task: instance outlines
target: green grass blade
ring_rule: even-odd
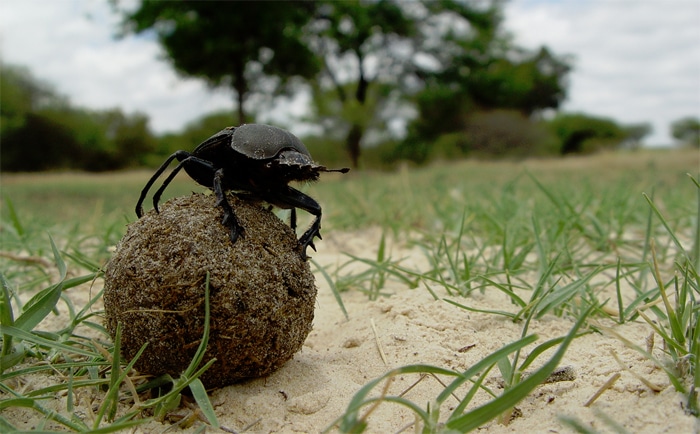
[[[9,285],[3,273],[0,272],[0,285],[2,289],[2,297],[0,300],[0,326],[14,326],[14,317],[12,309],[10,294],[11,290]],[[7,365],[3,362],[4,358],[10,354],[12,350],[12,336],[3,336],[3,343],[0,355],[0,374],[4,372],[4,370],[13,365]]]
[[[342,298],[338,289],[333,280],[324,268],[314,260],[312,258],[311,261],[324,278],[328,284],[332,292],[335,299],[344,315],[347,321],[349,318],[348,313],[343,303]]]
[[[696,270],[700,270],[700,182],[696,179],[690,174],[687,174],[695,185],[697,189],[697,212],[695,222],[695,226],[693,244],[691,252],[691,262],[693,263]]]
[[[633,342],[621,335],[611,328],[598,326],[598,328],[606,334],[616,338],[629,348],[633,349],[644,356],[667,374],[669,380],[677,391],[681,393],[687,393],[687,390],[683,383],[667,364],[660,361],[650,353]]]
[[[577,335],[578,330],[582,326],[592,309],[590,308],[582,314],[564,340],[557,351],[548,362],[538,370],[494,400],[455,419],[448,420],[445,425],[447,428],[461,432],[467,432],[477,428],[489,421],[497,417],[505,411],[513,407],[540,384],[545,381],[558,365],[570,344]]]
[[[674,243],[683,254],[689,259],[687,256],[687,253],[682,244],[679,240],[675,234],[675,231],[671,227],[661,212],[656,206],[646,193],[642,193],[643,196],[648,203],[651,208],[656,216],[658,217],[662,224],[666,229],[669,235]]]
[[[97,417],[94,419],[93,429],[97,429],[104,417],[104,414],[109,410],[111,413],[111,409],[118,403],[120,386],[135,364],[147,347],[148,343],[146,341],[132,359],[122,371],[117,363],[117,369],[111,371],[109,381],[109,388],[99,408]],[[119,342],[115,342],[114,354],[120,352]],[[109,420],[113,420],[113,415],[111,414]]]
[[[624,304],[622,296],[621,283],[620,285],[621,275],[621,261],[619,257],[617,259],[616,274],[615,281],[616,293],[618,308],[618,323],[624,324],[626,320],[625,313]]]
[[[112,353],[112,362],[109,389],[111,390],[119,388],[120,384],[118,374],[122,371],[120,370],[121,360],[121,324],[118,324],[114,339],[114,349]],[[110,403],[104,407],[107,407],[107,416],[109,421],[113,421],[116,415],[118,400],[116,396],[115,399],[109,400],[105,399],[105,403]]]
[[[21,407],[34,410],[42,414],[50,420],[51,420],[67,427],[75,431],[86,431],[88,427],[79,421],[74,421],[67,418],[54,411],[41,406],[36,399],[26,398],[12,398],[8,399],[0,400],[0,411],[8,408],[17,407]]]
[[[361,432],[363,427],[367,425],[364,422],[364,418],[359,417],[359,411],[364,407],[375,401],[367,398],[374,388],[382,382],[398,375],[416,373],[414,374],[430,373],[438,375],[455,376],[461,376],[461,374],[455,371],[428,365],[409,365],[393,369],[385,374],[365,384],[352,398],[344,414],[337,420],[332,423],[324,432],[328,432],[337,424],[339,424],[339,430],[344,433]]]
[[[150,422],[152,418],[144,418],[140,419],[136,418],[135,419],[125,420],[114,423],[103,427],[95,428],[89,430],[90,434],[105,434],[119,432],[124,432],[143,424]],[[135,415],[130,415],[131,418]]]
[[[196,353],[187,369],[185,371],[184,375],[187,377],[191,377],[201,363],[204,357],[208,343],[210,332],[210,275],[207,271],[205,280],[204,305],[205,310],[203,335]]]
[[[553,290],[546,294],[538,303],[536,317],[539,318],[550,312],[559,308],[567,302],[572,299],[585,289],[585,287],[592,278],[599,274],[600,269],[596,268],[580,279],[564,286]]]
[[[49,234],[49,238],[56,265],[59,272],[59,281],[62,282],[66,279],[67,270],[66,265],[62,258],[60,253],[52,237]]]
[[[12,226],[20,238],[24,238],[26,234],[26,231],[20,220],[18,215],[14,207],[13,203],[7,195],[5,200],[8,212]]]
[[[190,390],[200,409],[212,427],[219,429],[220,425],[218,421],[213,407],[203,384],[199,378],[195,378],[189,385]]]
[[[449,417],[452,419],[456,418],[464,412],[464,410],[471,401],[480,388],[487,376],[490,372],[493,366],[493,365],[485,369],[477,379],[464,397],[455,408]],[[504,357],[500,360],[507,360],[507,357]]]
[[[19,431],[16,427],[9,423],[6,419],[1,416],[0,417],[0,432],[9,433],[19,432]]]
[[[535,335],[529,335],[502,347],[476,363],[464,372],[444,389],[436,398],[436,402],[441,404],[459,387],[465,382],[485,369],[489,368],[511,353],[515,352],[536,341],[538,337]]]
[[[53,311],[60,297],[64,284],[60,282],[55,285],[42,291],[30,300],[25,307],[24,311],[14,320],[14,327],[27,331],[33,330],[47,315]]]
[[[40,346],[62,351],[68,354],[75,354],[90,357],[95,357],[98,353],[83,349],[74,345],[69,345],[52,340],[24,330],[16,327],[8,327],[2,326],[0,329],[0,333],[4,335],[6,334],[18,339],[32,343]]]
[[[23,345],[21,345],[14,349],[16,351],[0,357],[0,374],[4,373],[4,371],[22,362],[26,356],[27,352]],[[4,335],[3,338],[10,342],[11,342],[12,337],[8,335]]]
[[[517,318],[517,314],[515,314],[505,311],[487,310],[470,307],[449,299],[444,299],[444,301],[465,310],[473,312],[483,313],[490,314],[494,314],[504,316],[513,319]]]

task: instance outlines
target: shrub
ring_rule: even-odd
[[[590,116],[583,114],[561,114],[549,122],[550,129],[560,141],[560,154],[581,153],[592,153],[604,149],[608,149],[617,147],[626,139],[627,135],[623,128],[610,119]]]

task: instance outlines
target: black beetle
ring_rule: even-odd
[[[321,172],[349,172],[348,168],[330,169],[314,163],[308,150],[298,138],[286,130],[263,124],[244,124],[238,127],[228,127],[210,137],[195,148],[192,153],[182,150],[176,151],[165,161],[145,185],[136,206],[136,213],[139,218],[143,215],[143,203],[150,188],[174,159],[180,161],[153,196],[153,207],[158,213],[158,203],[166,187],[183,168],[194,181],[213,190],[217,199],[217,205],[223,208],[223,224],[231,229],[230,238],[234,243],[243,231],[225,195],[226,190],[251,196],[283,209],[291,209],[291,227],[296,228],[296,208],[303,209],[316,217],[311,226],[299,239],[302,255],[306,259],[306,249],[309,245],[315,250],[313,239],[316,235],[320,240],[321,207],[315,200],[288,185],[289,181],[316,181]]]

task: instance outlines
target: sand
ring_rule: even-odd
[[[227,431],[264,433],[319,432],[330,427],[344,412],[351,398],[363,385],[393,368],[409,364],[428,364],[460,371],[466,369],[492,352],[520,337],[523,325],[498,316],[469,312],[445,302],[446,298],[480,309],[516,310],[499,290],[487,288],[483,294],[477,292],[466,298],[450,296],[437,286],[431,288],[440,299],[436,299],[423,287],[409,289],[399,282],[389,281],[382,292],[388,295],[371,302],[361,291],[350,291],[342,295],[349,319],[345,318],[325,280],[317,271],[316,278],[319,290],[313,329],[299,353],[279,370],[267,377],[212,391],[210,397],[220,423]],[[518,413],[508,424],[492,421],[477,431],[486,433],[527,432],[548,433],[574,432],[560,423],[558,416],[574,417],[597,432],[616,432],[605,422],[607,418],[632,433],[698,433],[698,420],[684,413],[684,396],[674,391],[665,373],[637,352],[628,348],[616,337],[594,333],[575,339],[561,363],[575,373],[575,379],[542,385],[517,405]],[[358,232],[324,232],[324,240],[317,243],[319,252],[313,255],[314,260],[331,270],[348,259],[344,252],[372,259],[381,234],[377,228]],[[386,403],[376,408],[368,418],[368,433],[416,432],[415,416],[403,407]],[[398,376],[388,389],[388,394],[399,394],[408,390],[403,396],[425,409],[443,388],[436,377],[413,375]],[[530,332],[539,335],[538,343],[567,334],[574,322],[572,318],[546,316],[531,324]],[[634,322],[614,327],[615,331],[644,348],[652,330],[645,322]],[[11,422],[28,429],[39,424],[42,419],[31,412],[10,409],[0,414]],[[389,248],[393,257],[408,257],[406,264],[420,268],[420,255],[398,240]],[[167,423],[149,422],[133,432],[193,432],[198,426],[182,429]],[[616,373],[620,378],[590,406],[583,406]],[[496,392],[500,391],[500,375],[495,368],[487,378],[486,385]],[[87,298],[87,289],[69,291],[68,295],[78,302]],[[451,398],[443,404],[440,415],[446,416],[458,402]],[[91,400],[77,398],[78,414],[90,414],[79,407],[94,404]],[[489,396],[479,391],[470,409],[485,402]],[[657,335],[654,354],[661,358],[661,340]],[[179,409],[180,416],[192,413],[195,405]],[[613,326],[612,322],[596,319],[595,324]],[[653,390],[636,376],[647,379],[658,391]],[[542,363],[551,357],[551,350],[538,360]],[[41,379],[27,379],[26,388],[32,382],[41,383]]]

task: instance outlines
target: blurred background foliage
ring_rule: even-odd
[[[156,36],[173,68],[183,76],[201,78],[214,88],[232,94],[232,111],[208,114],[177,131],[156,136],[149,128],[146,114],[124,113],[121,109],[99,110],[73,106],[67,98],[20,66],[0,63],[0,150],[0,168],[4,171],[35,171],[61,169],[100,171],[157,165],[176,149],[189,150],[225,126],[255,121],[281,99],[301,94],[309,96],[304,115],[292,116],[280,127],[305,126],[301,135],[315,159],[329,166],[349,164],[355,167],[390,168],[405,160],[418,165],[439,159],[545,156],[593,152],[621,147],[636,148],[651,131],[650,124],[625,125],[592,114],[564,113],[559,110],[567,95],[567,80],[573,64],[569,55],[554,53],[545,46],[530,51],[518,46],[502,26],[502,1],[468,2],[447,0],[422,2],[380,1],[287,1],[270,6],[265,2],[142,2],[128,12],[113,4],[124,17],[119,31],[122,35],[149,32]],[[673,122],[672,131],[679,144],[700,148],[700,120],[690,117]]]

